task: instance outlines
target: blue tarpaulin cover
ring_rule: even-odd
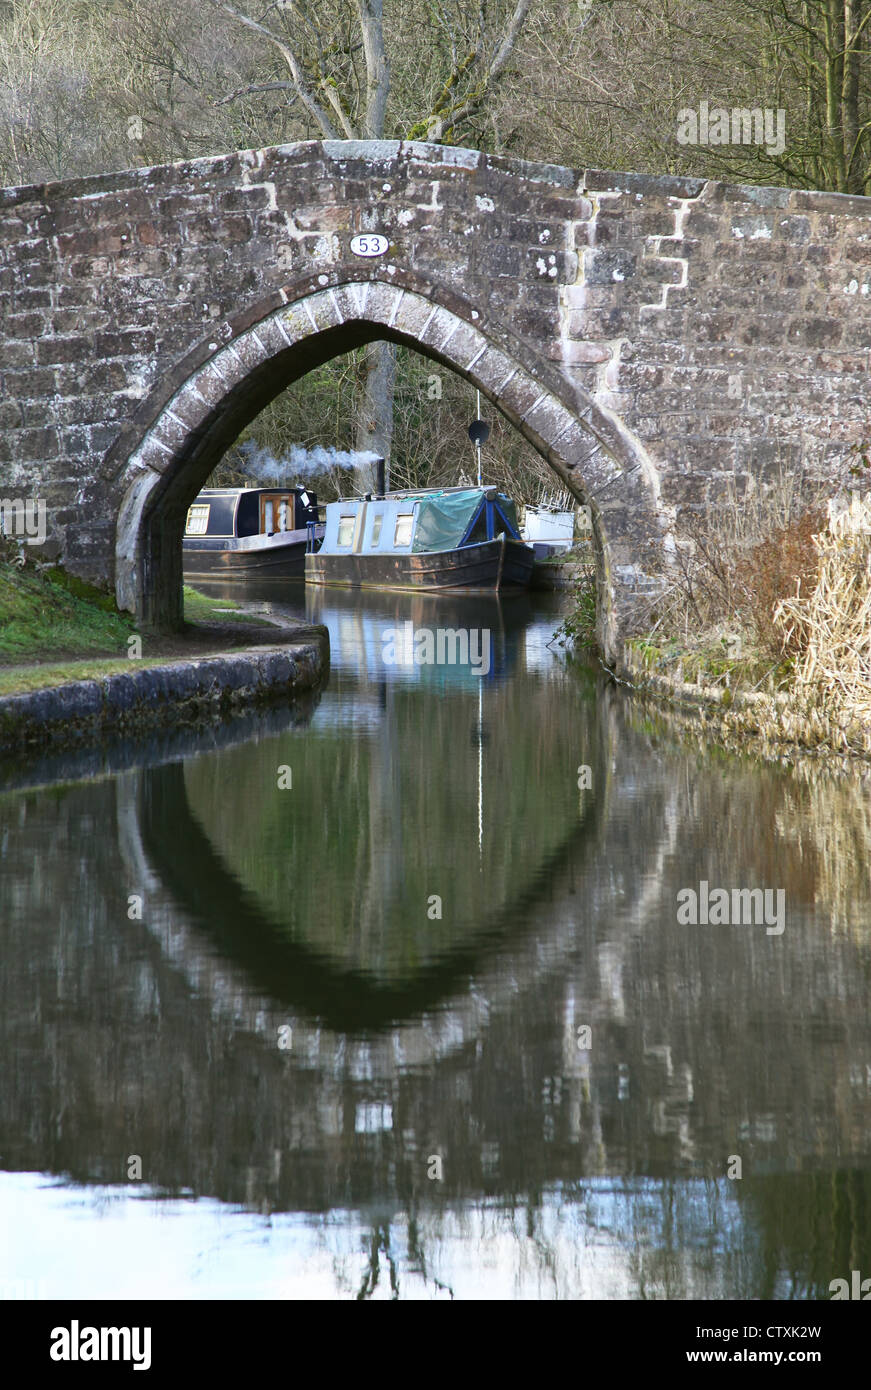
[[[412,552],[431,552],[449,550],[460,546],[484,498],[484,492],[478,488],[455,492],[446,492],[423,498],[419,502],[417,523]],[[499,493],[496,503],[516,535],[517,533],[516,509],[513,501]],[[497,535],[505,528],[497,514],[495,520],[495,531]]]
[[[482,493],[478,490],[465,490],[461,492],[445,493],[421,499],[418,506],[418,515],[413,548],[413,552],[430,552],[448,550],[459,547],[482,500]]]

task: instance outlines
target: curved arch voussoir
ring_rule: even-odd
[[[601,639],[608,655],[619,660],[621,603],[619,594],[629,533],[614,502],[621,496],[632,503],[635,531],[640,507],[651,533],[658,525],[654,499],[632,441],[578,386],[569,383],[552,365],[535,360],[528,346],[501,326],[483,325],[477,311],[451,294],[424,293],[406,283],[345,279],[330,283],[310,287],[276,308],[272,301],[260,318],[246,313],[246,325],[226,341],[210,340],[189,355],[190,371],[169,391],[156,390],[138,425],[138,438],[126,441],[125,457],[108,461],[108,470],[123,496],[116,530],[115,581],[117,602],[147,623],[169,626],[180,619],[180,563],[168,565],[169,554],[180,545],[181,519],[187,506],[227,446],[270,398],[320,362],[379,336],[410,345],[468,379],[539,450],[572,494],[591,503],[603,556]],[[609,490],[608,509],[600,507],[596,497]]]

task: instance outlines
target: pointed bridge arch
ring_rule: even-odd
[[[477,309],[449,289],[394,271],[324,275],[278,291],[264,302],[222,323],[220,332],[205,338],[156,385],[106,457],[103,482],[121,497],[115,537],[115,590],[119,606],[134,613],[144,626],[175,627],[182,619],[182,534],[186,509],[228,447],[251,420],[288,385],[322,363],[377,338],[411,347],[469,380],[540,453],[569,492],[592,508],[599,563],[599,637],[607,658],[620,661],[623,635],[631,613],[640,533],[653,540],[661,536],[656,503],[657,484],[646,457],[620,422],[502,325],[485,322]]]

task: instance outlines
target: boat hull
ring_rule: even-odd
[[[287,533],[292,539],[284,541],[275,536],[215,542],[183,540],[183,571],[186,581],[205,580],[245,584],[304,579],[307,536],[305,532]],[[323,535],[323,528],[319,526],[318,531]],[[261,539],[265,544],[257,544]]]
[[[417,590],[476,594],[495,592],[506,595],[523,592],[529,585],[534,563],[534,552],[522,542],[493,540],[448,551],[396,554],[308,554],[305,561],[306,583],[349,588],[388,590]]]

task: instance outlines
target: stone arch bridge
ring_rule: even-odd
[[[0,191],[0,497],[44,499],[50,532],[44,549],[74,573],[111,590],[145,625],[172,626],[181,616],[181,534],[186,507],[238,432],[284,387],[323,361],[378,337],[409,345],[467,378],[539,450],[568,489],[592,507],[601,560],[600,634],[608,656],[619,664],[623,640],[679,510],[702,504],[733,478],[741,492],[787,469],[838,476],[865,427],[871,327],[871,199],[674,178],[569,170],[450,147],[400,142],[310,142],[74,181]],[[374,259],[353,255],[350,239],[362,232],[381,232],[389,249]]]

